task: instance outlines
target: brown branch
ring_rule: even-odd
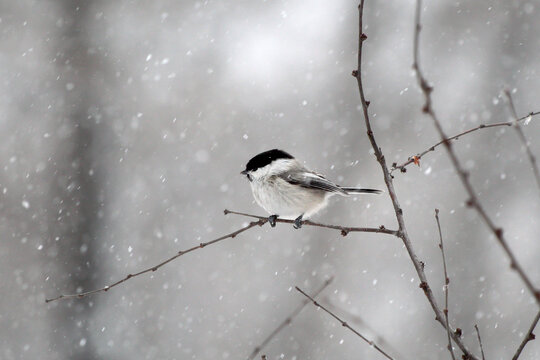
[[[347,323],[325,307],[320,304],[297,286],[296,285],[295,289],[306,297],[316,306],[320,308],[330,315],[335,319],[340,322],[342,326],[348,328],[352,332],[358,336],[367,343],[378,351],[388,359],[392,360],[394,359],[383,350],[375,343],[364,336],[356,330],[349,325]]]
[[[380,233],[397,236],[398,232],[399,231],[386,229],[384,224],[377,228],[361,227],[348,227],[318,223],[308,220],[303,220],[302,225],[312,226],[337,230],[340,230],[342,236],[346,236],[351,232],[357,232]],[[233,214],[237,215],[250,217],[261,220],[265,219],[266,220],[269,218],[256,215],[227,210],[224,210],[225,215],[229,214]],[[276,223],[280,222],[282,223],[293,224],[296,222],[294,220],[290,220],[277,218]]]
[[[531,164],[533,171],[539,190],[540,190],[540,172],[537,164],[536,159],[530,148],[529,142],[528,142],[520,125],[517,113],[509,90],[505,90],[505,93],[508,99],[510,109],[514,119],[512,122],[519,138],[525,148],[525,151]]]
[[[234,238],[238,235],[256,226],[263,226],[268,220],[263,218],[256,221],[250,222],[249,224],[233,232],[215,239],[192,247],[186,250],[182,250],[174,255],[158,264],[133,274],[129,274],[124,278],[102,288],[75,294],[60,295],[54,298],[45,300],[46,303],[62,299],[69,299],[74,298],[79,299],[96,293],[105,292],[133,278],[149,272],[153,272],[179,257],[191,252],[219,242],[229,238]]]
[[[485,357],[482,342],[480,335],[480,333],[477,324],[474,325],[476,331],[479,344],[481,352],[482,358],[482,360],[485,360]]]
[[[445,296],[445,307],[443,310],[445,317],[448,341],[448,349],[450,353],[453,360],[456,360],[451,340],[451,336],[449,323],[448,308],[448,300],[449,286],[450,280],[447,273],[447,269],[443,241],[442,234],[439,217],[439,209],[435,209],[435,216],[437,224],[439,235],[439,247],[441,251],[442,257],[444,274],[444,278],[445,278],[443,287]]]
[[[400,353],[400,351],[395,348],[380,334],[372,327],[359,316],[346,309],[342,308],[334,303],[328,296],[322,297],[322,302],[326,303],[326,306],[331,310],[335,312],[339,312],[344,313],[347,318],[351,320],[349,321],[360,326],[365,330],[374,335],[374,341],[382,346],[387,349],[397,357],[405,359],[406,357]]]
[[[44,300],[47,303],[62,299],[78,298],[79,299],[97,293],[106,292],[110,289],[119,285],[135,277],[158,270],[161,267],[181,256],[193,251],[229,238],[233,238],[237,235],[255,226],[261,226],[268,222],[268,218],[234,211],[224,210],[224,215],[232,214],[251,217],[259,220],[250,223],[244,227],[231,233],[205,243],[201,243],[189,249],[180,251],[176,254],[158,264],[141,271],[133,274],[129,274],[123,278],[115,282],[101,288],[81,293],[60,295],[54,298]],[[351,232],[361,232],[380,233],[397,236],[397,231],[387,229],[382,225],[378,228],[347,227],[317,223],[307,220],[302,222],[305,225],[325,228],[339,230],[344,237]],[[277,222],[294,224],[294,220],[278,219],[275,221]]]
[[[540,311],[538,311],[528,331],[525,335],[516,352],[512,358],[512,360],[517,360],[519,357],[522,351],[529,341],[531,341],[535,339],[535,335],[533,332],[537,324],[540,319]]]
[[[509,247],[504,235],[503,230],[495,225],[482,206],[470,182],[469,178],[470,174],[462,167],[452,147],[452,143],[448,141],[444,141],[447,137],[436,114],[433,109],[431,95],[433,88],[429,85],[420,68],[419,61],[419,39],[421,27],[420,21],[421,5],[421,0],[417,0],[416,13],[414,43],[414,61],[413,68],[416,72],[417,81],[424,95],[425,101],[423,112],[431,117],[447,151],[453,165],[469,197],[467,205],[475,208],[478,213],[488,227],[493,233],[510,260],[510,267],[517,272],[528,289],[540,306],[540,291],[536,289]]]
[[[284,328],[291,323],[296,316],[311,302],[306,299],[281,323],[260,343],[260,345],[256,346],[248,357],[248,360],[254,359],[265,346]],[[326,280],[322,286],[313,293],[312,297],[315,298],[333,281],[333,277]]]
[[[446,323],[444,320],[444,315],[437,303],[428,282],[423,268],[423,264],[418,258],[412,245],[412,242],[407,232],[403,215],[403,211],[400,205],[394,188],[392,175],[390,173],[384,156],[375,139],[371,126],[368,110],[369,102],[366,101],[363,88],[361,75],[362,55],[362,46],[367,37],[362,31],[363,27],[363,12],[364,0],[361,1],[359,8],[359,37],[357,70],[354,70],[352,75],[356,77],[362,106],[365,123],[367,130],[367,134],[373,149],[377,160],[381,167],[387,189],[393,205],[399,227],[398,231],[398,235],[402,240],[412,261],[420,281],[420,287],[423,291],[435,314],[435,319],[446,329]],[[451,332],[453,340],[463,353],[471,359],[477,359],[466,347],[458,334],[453,331]]]
[[[516,121],[509,121],[505,122],[502,122],[490,124],[481,124],[476,127],[472,128],[450,137],[442,140],[422,152],[418,153],[413,157],[409,157],[407,161],[399,165],[396,163],[392,163],[391,174],[394,171],[399,169],[402,172],[406,172],[406,167],[416,161],[418,162],[421,158],[430,152],[432,152],[439,146],[448,141],[448,142],[456,140],[465,135],[474,132],[478,130],[506,126],[510,126],[514,125]],[[518,123],[519,122],[529,119],[533,116],[539,115],[540,111],[538,112],[532,112],[527,115],[517,119]]]

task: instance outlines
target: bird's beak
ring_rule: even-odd
[[[243,175],[247,175],[248,171],[247,173],[247,170],[243,170],[245,171],[241,171],[240,174]]]

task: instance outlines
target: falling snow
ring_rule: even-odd
[[[293,154],[301,163],[338,184],[385,190],[380,196],[330,197],[327,208],[312,217],[311,221],[346,226],[398,229],[391,197],[367,133],[356,80],[350,75],[357,62],[357,5],[346,1],[257,1],[245,2],[134,1],[77,2],[4,1],[0,18],[2,63],[0,213],[0,281],[1,359],[46,359],[81,358],[132,359],[243,359],[304,300],[295,285],[312,295],[330,275],[336,278],[316,299],[369,338],[386,340],[394,358],[446,357],[445,332],[435,321],[403,242],[390,235],[360,232],[341,232],[307,226],[295,231],[290,224],[257,225],[238,235],[207,246],[200,245],[259,220],[222,212],[224,208],[268,217],[252,197],[249,180],[239,174],[253,155],[277,147]],[[438,303],[442,304],[444,284],[434,208],[438,208],[449,275],[449,311],[452,324],[463,329],[463,341],[478,355],[473,324],[478,324],[487,354],[510,360],[537,310],[530,293],[510,267],[505,254],[468,199],[443,143],[403,172],[391,173],[409,236]],[[509,90],[532,154],[540,159],[540,116],[529,114],[540,110],[539,2],[495,0],[491,2],[432,2],[421,12],[424,19],[420,41],[420,63],[433,89],[431,104],[448,136],[483,125],[516,120],[503,90]],[[390,1],[366,3],[362,76],[372,130],[389,168],[441,141],[431,119],[421,110],[424,102],[412,65],[414,2]],[[520,263],[538,287],[540,193],[528,157],[514,127],[500,126],[465,134],[451,144],[485,210],[502,231]],[[263,349],[268,359],[321,359],[376,358],[376,352],[325,312],[310,303]],[[82,299],[73,298],[45,304],[45,298],[100,289],[108,290]],[[540,342],[528,342],[520,360],[540,359]],[[146,269],[150,271],[114,286],[109,285]],[[153,266],[175,255],[176,259],[152,271]]]

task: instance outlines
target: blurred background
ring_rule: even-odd
[[[253,201],[247,180],[238,174],[253,155],[272,148],[282,148],[338,183],[384,189],[383,178],[365,133],[356,82],[349,73],[356,67],[358,24],[357,1],[183,1],[1,0],[0,5],[0,162],[0,359],[244,359],[304,298],[293,289],[296,284],[311,293],[332,275],[336,279],[320,297],[346,319],[369,337],[383,336],[396,359],[448,359],[445,330],[438,324],[420,288],[411,262],[401,242],[392,236],[358,233],[343,237],[336,231],[306,227],[296,231],[289,225],[265,226],[182,257],[160,269],[93,297],[45,304],[45,298],[98,288],[159,262],[179,251],[240,228],[249,219],[222,213],[228,209],[266,215]],[[395,185],[411,238],[441,305],[443,278],[434,209],[439,207],[450,278],[450,322],[463,329],[466,346],[479,355],[474,324],[478,324],[488,359],[510,359],[538,309],[520,279],[509,269],[507,257],[475,212],[463,205],[467,197],[442,147],[421,160],[420,167],[410,166],[406,174],[395,172]],[[519,116],[540,110],[540,44],[539,1],[432,1],[424,6],[421,57],[426,76],[434,85],[434,106],[448,135],[485,123],[508,121],[511,115],[501,89],[510,88]],[[431,120],[421,113],[423,99],[411,68],[414,1],[367,1],[365,11],[364,81],[375,135],[389,162],[402,162],[439,141]],[[535,284],[540,287],[540,193],[518,137],[511,127],[483,130],[461,138],[454,146],[491,218],[505,230],[509,244]],[[271,359],[381,359],[381,355],[311,304],[262,351]],[[388,195],[336,199],[313,220],[341,225],[398,227]],[[534,119],[523,128],[534,154],[540,156],[540,119]],[[540,359],[540,341],[529,342],[520,359]]]

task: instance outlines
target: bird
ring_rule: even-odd
[[[258,154],[249,160],[241,174],[246,176],[250,183],[253,196],[257,204],[270,214],[268,221],[273,228],[278,218],[294,220],[293,226],[297,229],[302,226],[302,221],[314,215],[328,204],[328,199],[334,195],[347,196],[361,194],[378,194],[383,191],[375,189],[339,186],[327,179],[322,175],[308,169],[294,157],[285,151],[277,149],[272,149]]]

